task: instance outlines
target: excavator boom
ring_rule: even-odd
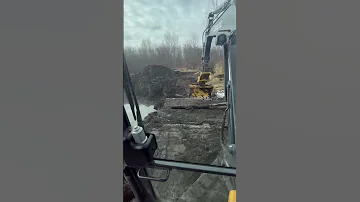
[[[210,76],[213,71],[213,67],[209,66],[210,57],[210,53],[212,45],[215,38],[215,46],[223,46],[224,51],[224,55],[227,56],[229,51],[227,46],[229,42],[229,37],[235,32],[236,28],[236,9],[234,0],[227,0],[218,8],[214,11],[209,13],[208,18],[208,23],[203,33],[202,42],[203,40],[202,63],[202,70],[198,78],[197,82],[190,85],[190,93],[189,97],[198,98],[211,98],[213,91],[213,86],[208,83]],[[228,80],[227,75],[225,79],[224,87],[226,92],[226,80]],[[227,66],[228,64],[227,58],[224,58],[225,63],[224,66]]]

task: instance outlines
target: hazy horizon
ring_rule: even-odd
[[[207,22],[207,15],[215,6],[220,4],[224,0],[198,0],[194,1],[190,0],[155,0],[151,1],[141,0],[124,0],[124,47],[139,47],[143,39],[149,39],[152,43],[157,44],[161,42],[164,38],[164,34],[167,32],[175,33],[179,38],[179,43],[182,44],[189,40],[194,35],[201,44],[201,37]]]

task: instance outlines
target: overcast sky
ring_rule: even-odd
[[[157,43],[162,40],[166,31],[175,32],[179,37],[180,42],[184,42],[188,40],[192,34],[197,34],[200,43],[202,32],[204,31],[207,20],[207,13],[211,10],[214,0],[124,0],[124,43],[125,47],[130,46],[138,46],[143,38],[148,38],[153,42]],[[221,0],[217,2],[222,2]]]

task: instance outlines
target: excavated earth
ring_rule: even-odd
[[[190,73],[186,72],[175,71],[171,69],[161,65],[149,65],[142,69],[139,73],[132,75],[132,81],[137,98],[143,102],[154,104],[156,104],[161,101],[162,103],[164,100],[164,98],[179,98],[188,97],[189,93],[188,88],[189,84],[196,81],[196,75],[190,71]]]
[[[224,108],[220,107],[209,109],[172,109],[173,106],[197,106],[225,102],[221,99],[213,100],[201,100],[188,98],[188,85],[196,80],[194,73],[189,73],[177,72],[163,66],[156,65],[145,67],[143,71],[133,76],[132,80],[135,91],[141,103],[146,99],[146,104],[151,104],[156,105],[157,111],[149,114],[144,120],[146,131],[156,135],[158,146],[155,156],[157,158],[187,162],[218,165],[222,165],[223,153],[220,138]],[[154,190],[160,202],[215,202],[228,200],[228,194],[231,189],[235,189],[235,178],[178,170],[172,170],[169,179],[165,182],[157,182],[153,181]],[[156,177],[165,177],[166,171],[151,169],[147,169],[150,175]]]
[[[155,154],[157,158],[187,162],[217,165],[221,165],[223,155],[220,140],[220,134],[222,123],[223,108],[207,109],[171,109],[172,104],[178,106],[179,104],[196,105],[207,103],[219,103],[223,100],[210,101],[206,100],[186,99],[167,99],[163,108],[145,118],[145,130],[156,135],[158,144],[158,149]],[[154,189],[160,201],[173,202],[183,202],[202,201],[206,202],[219,201],[227,201],[228,194],[231,189],[235,189],[235,178],[186,171],[172,170],[168,181],[164,182],[153,182]],[[166,176],[166,171],[149,170],[149,173],[154,176],[161,177]]]

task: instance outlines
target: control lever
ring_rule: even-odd
[[[137,173],[137,176],[142,179],[145,179],[155,181],[164,182],[168,180],[170,175],[171,168],[154,167],[146,167],[149,168],[155,168],[163,170],[166,170],[167,172],[166,176],[162,178],[151,177],[149,176],[144,176],[140,175],[140,173],[142,169],[142,168],[139,169]]]
[[[125,130],[124,139],[124,154],[125,152],[124,159],[127,166],[130,167],[138,168],[137,175],[139,178],[148,180],[164,182],[168,180],[170,175],[171,168],[165,168],[157,166],[151,166],[154,161],[153,156],[157,148],[157,144],[156,139],[154,134],[145,133],[143,128],[139,126],[135,126],[133,129],[129,128]],[[146,174],[145,168],[154,168],[162,170],[166,170],[167,172],[166,176],[162,178],[158,178],[140,174]]]
[[[124,153],[127,155],[124,155],[124,159],[126,166],[136,168],[142,168],[146,167],[153,162],[153,156],[157,148],[158,148],[155,135],[149,133],[145,133],[141,126],[136,126],[133,128],[130,127],[124,131]]]

